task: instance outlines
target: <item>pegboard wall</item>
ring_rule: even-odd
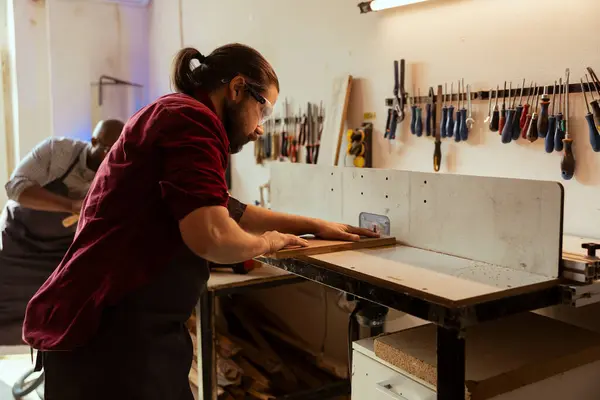
[[[272,208],[278,211],[358,225],[359,214],[363,211],[390,217],[392,234],[403,244],[551,277],[557,277],[561,251],[563,206],[563,189],[561,184],[553,182],[439,174],[392,170],[341,168],[282,163],[271,166],[271,182]]]

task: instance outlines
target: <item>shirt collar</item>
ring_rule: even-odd
[[[204,92],[198,92],[195,98],[200,102],[209,108],[213,113],[217,114],[215,105],[213,103],[209,95]]]

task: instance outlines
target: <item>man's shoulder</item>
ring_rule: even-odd
[[[46,139],[41,143],[46,143],[53,146],[72,147],[78,147],[85,146],[89,143],[75,138],[64,136],[54,136]]]
[[[201,115],[213,120],[219,121],[218,117],[210,107],[190,96],[180,93],[173,93],[161,97],[156,100],[155,104],[167,110],[173,114],[186,114]]]
[[[46,149],[51,152],[60,152],[67,153],[79,151],[88,145],[88,142],[73,138],[64,136],[55,136],[47,138],[36,146],[37,150]]]

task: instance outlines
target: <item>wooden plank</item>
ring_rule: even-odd
[[[349,102],[353,79],[351,75],[345,74],[334,79],[333,84],[330,101],[325,106],[325,117],[320,146],[318,165],[331,166],[338,165],[341,144],[346,124]]]
[[[221,271],[212,271],[208,283],[208,289],[212,291],[216,291],[220,290],[266,283],[283,280],[295,279],[294,275],[275,267],[264,264],[262,266],[251,271],[247,274],[234,274],[230,269]]]
[[[489,399],[590,363],[600,360],[600,334],[532,313],[525,313],[469,328],[466,333],[466,384],[472,400]],[[384,361],[434,386],[437,378],[436,327],[430,324],[375,339],[375,354]]]
[[[412,246],[554,278],[558,277],[562,238],[563,188],[559,183],[525,180],[372,169],[336,168],[279,163],[272,165],[271,188],[273,194],[272,206],[274,210],[354,224],[358,223],[359,213],[364,211],[387,216],[391,219],[391,235],[401,242]],[[310,190],[298,190],[298,182],[304,182]]]
[[[540,288],[556,285],[558,280],[523,271],[519,271],[508,268],[401,245],[382,248],[356,250],[309,256],[309,260],[329,269],[398,291],[410,293],[419,297],[450,306],[460,306],[521,293]]]
[[[582,256],[587,256],[587,250],[582,248],[580,244],[587,243],[600,243],[600,239],[587,238],[583,237],[568,235],[563,235],[563,252],[578,254]],[[600,256],[600,252],[598,252],[598,256]]]
[[[308,247],[295,247],[285,248],[271,255],[267,257],[278,259],[293,258],[303,256],[315,255],[350,250],[355,250],[392,245],[396,245],[396,239],[393,237],[383,237],[381,238],[362,238],[359,242],[338,241],[315,239],[308,239],[309,243]]]

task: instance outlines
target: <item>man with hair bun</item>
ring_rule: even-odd
[[[194,399],[187,381],[193,355],[191,340],[185,325],[209,276],[207,261],[222,264],[234,264],[292,245],[306,246],[307,242],[295,235],[312,233],[321,238],[355,241],[361,236],[377,236],[372,232],[343,224],[280,213],[241,203],[229,196],[225,179],[228,155],[239,152],[246,143],[257,140],[262,133],[261,125],[271,114],[279,93],[278,78],[271,66],[259,52],[245,45],[229,44],[218,48],[206,57],[194,48],[183,48],[175,58],[172,79],[176,93],[164,96],[138,112],[126,123],[123,133],[100,168],[83,205],[77,234],[62,263],[28,304],[23,335],[26,341],[38,351],[38,367],[45,367],[45,400],[99,399],[188,400]]]

